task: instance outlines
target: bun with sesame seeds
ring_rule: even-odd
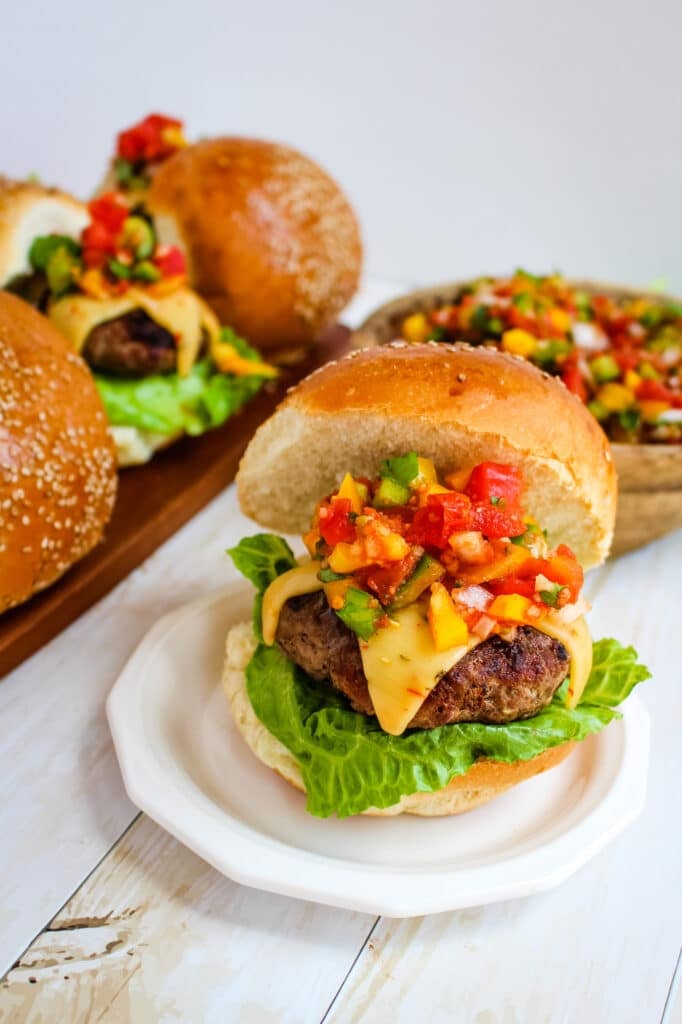
[[[305,531],[320,495],[331,492],[346,470],[360,476],[375,477],[383,459],[411,450],[429,455],[441,475],[488,461],[521,465],[526,481],[526,509],[548,529],[550,544],[568,543],[585,569],[600,563],[607,557],[613,534],[617,489],[616,474],[607,438],[586,407],[559,382],[518,357],[482,348],[398,342],[383,347],[358,351],[336,363],[329,363],[302,381],[255,434],[242,460],[236,482],[242,510],[262,525],[288,534]]]
[[[268,352],[307,348],[334,322],[357,288],[361,266],[362,246],[357,218],[340,188],[314,161],[291,147],[254,139],[228,137],[201,141],[176,152],[157,168],[145,199],[162,241],[181,245],[188,254],[192,284],[214,308],[222,322],[229,324],[257,347]]]
[[[28,305],[12,295],[0,292],[0,612],[5,611],[50,585],[99,542],[114,505],[117,484],[115,451],[102,405],[88,367],[50,323]]]

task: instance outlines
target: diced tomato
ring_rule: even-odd
[[[122,158],[132,163],[155,160],[174,152],[178,147],[173,140],[173,133],[168,130],[173,129],[177,137],[182,131],[183,125],[182,121],[159,114],[150,114],[141,121],[118,135],[117,144],[117,155]]]
[[[129,215],[130,211],[126,199],[118,192],[109,192],[91,201],[88,205],[88,210],[92,219],[93,225],[100,225],[107,230],[110,234],[117,235],[120,231],[125,220]]]
[[[478,504],[473,507],[472,514],[472,529],[481,531],[488,539],[499,539],[503,537],[512,537],[519,536],[525,532],[526,526],[520,512],[514,511],[508,511],[504,508],[491,505]]]
[[[186,274],[186,262],[185,257],[181,250],[175,246],[161,245],[157,245],[153,260],[154,263],[164,277],[170,277],[182,275]]]
[[[641,360],[642,356],[641,352],[629,346],[619,349],[612,349],[611,354],[622,372],[625,373],[629,370],[634,370]]]
[[[646,379],[641,381],[637,387],[635,394],[637,399],[641,401],[657,401],[666,402],[677,408],[682,408],[682,395],[678,392],[674,391],[658,381]]]
[[[395,597],[397,590],[403,582],[413,572],[419,557],[411,550],[405,558],[390,565],[382,567],[374,566],[357,574],[361,587],[372,591],[384,606],[389,604]]]
[[[419,544],[432,549],[443,550],[447,545],[449,537],[454,533],[472,529],[471,522],[472,509],[470,499],[465,495],[454,492],[429,495],[425,506],[418,510],[407,533],[407,538],[410,542]]]
[[[351,507],[350,499],[335,498],[327,505],[321,505],[319,511],[319,533],[330,548],[341,542],[352,543],[356,538],[356,528],[350,517]]]
[[[84,248],[98,249],[110,254],[114,254],[116,250],[116,237],[102,224],[98,222],[93,222],[86,227],[83,231],[81,237],[82,244]]]
[[[581,371],[577,363],[578,353],[576,351],[569,354],[566,358],[561,371],[561,378],[567,388],[584,402],[587,402],[588,396],[587,387]]]
[[[494,595],[515,594],[519,594],[526,597],[532,598],[535,590],[535,577],[525,577],[512,575],[500,580],[492,580],[487,585],[490,590]]]
[[[478,465],[472,470],[466,490],[473,503],[484,502],[510,512],[520,509],[523,486],[523,477],[520,468],[511,465],[485,462]]]

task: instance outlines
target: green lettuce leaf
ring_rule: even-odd
[[[182,432],[192,435],[198,435],[223,423],[260,390],[265,378],[257,374],[239,377],[218,372],[207,358],[195,364],[190,373],[184,379],[175,374],[149,376],[141,379],[119,378],[98,373],[94,377],[111,425],[132,426],[144,431],[166,435]],[[259,355],[228,328],[222,328],[222,339],[231,342],[246,359],[257,360]]]
[[[286,541],[281,537],[271,534],[258,534],[241,540],[237,545],[227,551],[235,566],[256,588],[253,617],[254,631],[258,639],[262,640],[262,631],[261,610],[263,593],[274,579],[297,565],[295,557]]]
[[[284,656],[278,647],[259,644],[246,670],[247,692],[258,719],[297,759],[306,789],[308,812],[319,817],[355,815],[370,807],[383,808],[396,804],[403,795],[440,790],[456,775],[464,774],[480,757],[505,762],[528,760],[569,740],[580,741],[621,716],[615,708],[629,695],[635,685],[651,676],[647,669],[638,663],[635,650],[611,639],[595,642],[593,669],[577,709],[570,710],[565,705],[566,683],[561,687],[548,707],[529,719],[500,726],[469,722],[426,730],[409,730],[399,737],[390,736],[381,729],[376,719],[353,711],[345,698],[326,683],[314,681]],[[257,588],[255,624],[260,641],[260,604],[263,592],[274,578],[297,564],[287,542],[273,535],[264,534],[245,539],[229,552],[236,566]]]

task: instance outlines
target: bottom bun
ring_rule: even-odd
[[[110,431],[116,447],[118,467],[123,467],[143,464],[149,461],[156,452],[168,446],[180,438],[182,434],[167,435],[143,431],[133,426],[111,426]]]
[[[402,797],[399,803],[383,809],[368,808],[363,814],[374,816],[393,816],[404,813],[422,816],[444,816],[462,813],[487,802],[512,787],[561,763],[575,746],[575,742],[566,742],[543,752],[530,760],[510,763],[480,760],[464,774],[457,776],[443,789],[430,793],[416,793]],[[245,741],[257,758],[298,790],[305,791],[298,763],[286,747],[266,729],[257,717],[247,694],[245,670],[256,647],[256,641],[251,624],[243,623],[232,628],[228,633],[223,678],[223,688],[228,699],[236,726]]]

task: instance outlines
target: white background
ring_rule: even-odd
[[[154,109],[186,117],[189,135],[242,133],[290,142],[314,156],[344,184],[360,214],[367,246],[367,270],[399,280],[424,282],[525,266],[638,284],[665,277],[670,289],[682,293],[680,174],[682,167],[682,4],[677,0],[541,3],[530,0],[423,0],[419,3],[349,0],[339,3],[272,0],[86,3],[78,0],[8,2],[3,8],[0,77],[5,144],[0,170],[17,176],[36,171],[45,179],[86,194],[99,179],[116,131]]]

